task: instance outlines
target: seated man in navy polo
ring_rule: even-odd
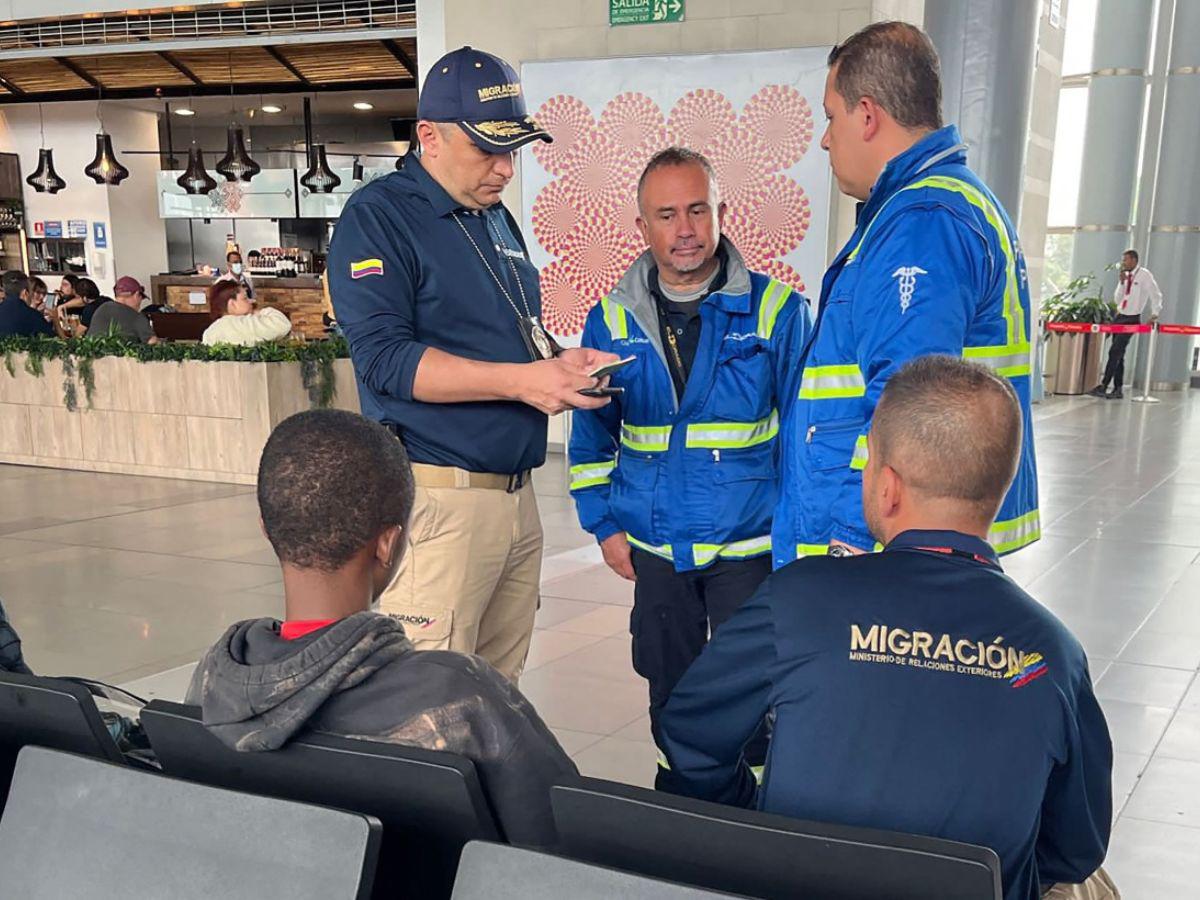
[[[29,306],[29,299],[31,291],[29,277],[23,272],[11,269],[0,276],[0,287],[3,291],[3,298],[0,302],[0,336],[26,336],[43,335],[52,337],[55,331],[42,314]]]
[[[961,359],[929,355],[908,364],[889,380],[873,418],[862,490],[866,519],[884,552],[847,558],[812,556],[781,569],[724,625],[679,683],[662,713],[656,738],[669,768],[658,784],[677,793],[813,820],[935,836],[990,847],[1000,856],[1005,900],[1032,900],[1086,881],[1095,898],[1115,896],[1102,870],[1111,826],[1111,741],[1093,692],[1084,651],[1062,623],[1004,574],[985,537],[1017,467],[1023,427],[1019,404],[1008,381]],[[767,712],[776,718],[762,786],[758,788],[741,752]]]

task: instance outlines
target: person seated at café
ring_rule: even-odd
[[[158,343],[149,320],[138,312],[144,297],[144,289],[138,281],[130,276],[122,276],[114,286],[115,301],[104,304],[97,310],[92,318],[90,327],[84,327],[84,332],[102,336],[113,334],[136,340],[141,343],[150,344]]]
[[[92,279],[85,277],[77,279],[75,298],[67,303],[56,307],[56,313],[62,324],[63,329],[70,336],[80,337],[86,334],[96,312],[103,305],[112,302],[112,298],[101,296],[98,286]],[[77,316],[73,329],[67,317],[71,315]]]
[[[32,673],[25,661],[21,649],[21,641],[15,630],[10,623],[2,603],[0,603],[0,672],[5,672],[28,675]]]
[[[217,277],[216,282],[229,281],[244,287],[247,296],[253,299],[254,293],[253,281],[246,271],[240,251],[232,250],[227,253],[225,270]]]
[[[81,277],[73,273],[68,273],[62,276],[53,306],[56,317],[61,317],[69,314],[78,316],[86,302],[78,293],[78,287]]]
[[[49,314],[46,308],[46,303],[48,292],[48,287],[45,281],[39,277],[35,276],[30,276],[30,297],[29,306],[49,321],[48,316]]]
[[[1082,881],[1094,899],[1117,896],[1102,869],[1112,822],[1112,749],[1107,724],[1093,692],[1087,658],[1078,641],[1053,614],[1006,576],[985,537],[1017,468],[1022,432],[1021,408],[1010,384],[982,366],[951,357],[927,356],[909,363],[890,379],[873,414],[862,491],[866,520],[884,552],[848,557],[809,556],[780,569],[723,627],[678,684],[662,713],[656,739],[669,769],[658,783],[676,793],[810,820],[927,835],[991,847],[1000,858],[1005,900],[1069,895]],[[758,787],[741,753],[769,710],[775,720],[763,783]]]
[[[30,306],[31,297],[30,280],[26,274],[17,270],[5,271],[0,278],[0,283],[4,296],[0,304],[0,336],[31,336],[38,335],[53,336],[55,331],[42,315]]]
[[[285,314],[270,306],[255,310],[255,306],[242,285],[232,281],[225,280],[214,283],[208,290],[209,311],[214,320],[203,333],[202,341],[205,345],[228,344],[246,346],[285,338],[291,333],[292,324]]]
[[[381,594],[396,574],[408,540],[407,530],[415,493],[412,470],[403,445],[384,426],[343,410],[312,410],[285,419],[270,436],[260,458],[257,492],[262,525],[282,567],[286,620],[254,619],[232,625],[198,665],[186,701],[201,707],[204,725],[228,747],[246,752],[275,750],[306,730],[460,754],[474,761],[507,840],[527,846],[550,847],[555,841],[548,791],[555,780],[577,774],[576,768],[530,704],[510,682],[480,657],[452,651],[415,651],[400,621],[375,611]]]
[[[74,303],[78,301],[76,290],[79,279],[79,277],[73,273],[67,273],[62,276],[59,287],[57,291],[57,297],[54,306],[57,307]]]

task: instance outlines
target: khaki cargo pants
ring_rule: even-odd
[[[421,466],[417,470],[416,500],[409,528],[409,543],[397,577],[381,596],[381,611],[399,619],[418,650],[447,649],[480,655],[515,684],[524,668],[538,605],[544,535],[531,482],[512,494],[497,488],[421,486]]]
[[[1058,884],[1042,895],[1042,900],[1120,900],[1121,895],[1116,886],[1102,867],[1081,884],[1076,885],[1068,884]]]

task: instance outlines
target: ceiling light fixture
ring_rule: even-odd
[[[309,169],[300,180],[301,185],[307,188],[314,193],[330,193],[342,183],[341,178],[330,169],[325,146],[321,144],[316,144],[311,147],[312,162]]]
[[[44,124],[42,113],[42,104],[38,103],[41,140],[41,148],[39,152],[39,163],[36,171],[24,180],[37,192],[54,194],[66,187],[66,183],[53,168],[53,150],[45,147]]]
[[[217,183],[205,169],[202,149],[193,144],[189,151],[189,163],[187,168],[176,182],[189,195],[207,194],[217,187]]]
[[[260,107],[264,113],[273,114],[277,114],[284,111],[284,107],[276,104],[266,104]]]
[[[117,160],[110,137],[104,128],[102,116],[102,87],[98,94],[96,113],[100,130],[96,136],[96,155],[85,168],[83,173],[98,184],[119,185],[131,172]]]
[[[374,109],[374,105],[367,101],[357,101],[353,103],[353,108],[360,111],[369,111]]]
[[[195,115],[195,110],[189,107],[179,107],[173,111],[177,115],[187,117]]]
[[[103,132],[96,135],[96,154],[94,158],[84,169],[84,174],[91,178],[98,184],[119,185],[122,180],[129,176],[129,170],[120,163],[115,156],[110,136]]]
[[[217,172],[225,177],[227,181],[242,181],[249,182],[253,177],[261,172],[261,166],[249,156],[245,143],[243,129],[232,124],[228,129],[227,148],[227,153],[217,164],[215,168]]]

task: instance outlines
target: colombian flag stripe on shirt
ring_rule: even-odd
[[[356,279],[370,275],[383,275],[383,261],[378,258],[373,258],[352,262],[351,261],[350,272],[352,278]]]

